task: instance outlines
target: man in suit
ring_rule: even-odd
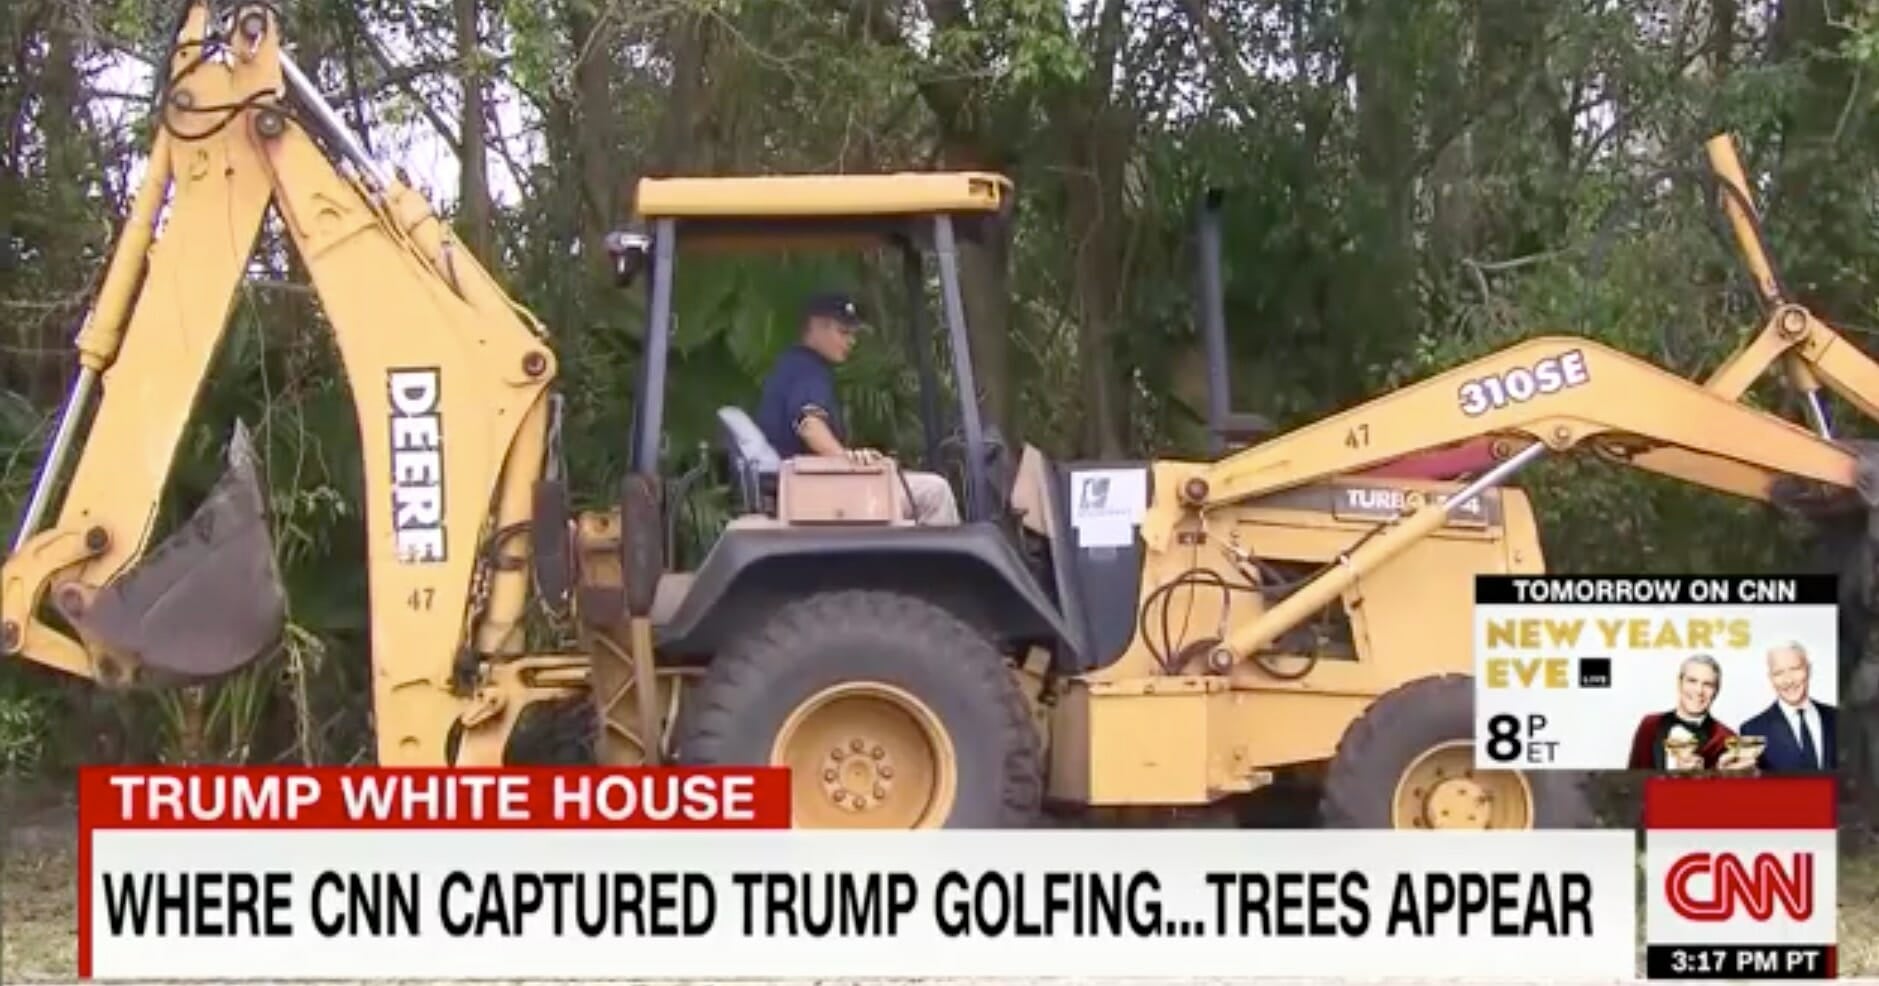
[[[1767,654],[1768,672],[1777,699],[1768,708],[1743,723],[1741,733],[1763,737],[1767,745],[1757,765],[1764,772],[1795,772],[1832,771],[1836,768],[1837,709],[1832,705],[1810,697],[1810,663],[1806,650],[1797,642],[1788,642],[1773,648]]]
[[[1747,764],[1736,764],[1728,743],[1736,734],[1711,714],[1711,708],[1720,688],[1721,670],[1719,663],[1708,654],[1696,654],[1683,661],[1678,670],[1676,704],[1671,710],[1645,715],[1634,730],[1628,762],[1629,769],[1658,770],[1739,769]]]

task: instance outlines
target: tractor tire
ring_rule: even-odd
[[[682,706],[674,738],[678,762],[699,765],[790,765],[796,826],[820,828],[1016,828],[1033,826],[1039,816],[1043,783],[1039,739],[1027,705],[1001,655],[988,640],[946,609],[905,593],[839,589],[790,603],[717,654]]]
[[[1327,771],[1321,812],[1325,828],[1410,829],[1453,827],[1570,829],[1594,827],[1595,816],[1582,772],[1473,771],[1474,693],[1471,675],[1446,674],[1411,681],[1381,695],[1346,729]],[[1415,813],[1398,804],[1398,784],[1403,781],[1408,793],[1430,791]],[[1417,766],[1425,755],[1447,746],[1446,766]],[[1490,809],[1480,808],[1480,793],[1494,794]],[[1418,768],[1419,779],[1411,783],[1406,774]]]

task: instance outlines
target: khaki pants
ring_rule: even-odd
[[[918,471],[902,471],[902,475],[911,494],[911,515],[919,524],[941,526],[960,524],[960,517],[951,487],[944,477],[935,473]]]

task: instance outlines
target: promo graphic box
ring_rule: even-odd
[[[1647,977],[1653,979],[1830,979],[1836,975],[1837,913],[1837,787],[1833,776],[1809,777],[1652,777],[1645,788]]]
[[[1832,576],[1483,576],[1476,577],[1475,628],[1476,763],[1486,769],[1597,771],[1676,768],[1662,750],[1673,739],[1690,742],[1708,769],[1740,766],[1719,758],[1750,737],[1764,746],[1744,750],[1761,775],[1830,772],[1837,759],[1837,711],[1839,706],[1837,582]],[[1790,707],[1796,692],[1816,709],[1804,740],[1793,731]]]

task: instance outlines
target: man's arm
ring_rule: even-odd
[[[796,432],[806,449],[813,454],[827,456],[844,456],[861,463],[870,463],[879,458],[879,453],[869,449],[850,449],[844,446],[829,423],[827,408],[835,405],[832,381],[821,377],[810,377],[799,384],[792,394],[791,404]]]
[[[846,455],[847,450],[836,437],[818,408],[811,407],[799,412],[796,429],[806,448],[817,455],[832,456]]]
[[[1833,705],[1816,701],[1816,709],[1821,722],[1820,735],[1817,740],[1821,761],[1822,769],[1831,771],[1837,768],[1838,761],[1836,749],[1837,739],[1837,709]]]
[[[806,448],[814,454],[828,456],[843,456],[856,463],[866,465],[880,461],[884,456],[877,450],[866,448],[847,448],[837,439],[825,418],[818,414],[811,413],[799,418],[797,431]]]
[[[1763,740],[1763,748],[1756,761],[1756,768],[1767,772],[1773,769],[1771,755],[1774,744],[1777,740],[1769,714],[1766,710],[1743,721],[1739,731],[1743,737],[1754,737]]]

